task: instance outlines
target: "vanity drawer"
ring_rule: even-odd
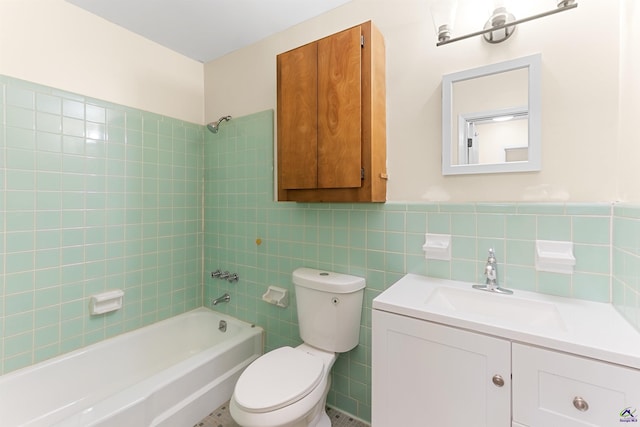
[[[613,365],[608,363],[520,344],[512,343],[512,366],[513,420],[531,427],[561,426],[565,427],[602,426],[617,426],[625,424],[635,417],[640,420],[640,403],[640,370]]]

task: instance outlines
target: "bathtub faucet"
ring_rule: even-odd
[[[222,296],[212,300],[212,305],[214,305],[214,306],[222,302],[229,302],[231,298],[229,294],[227,293],[226,293]]]

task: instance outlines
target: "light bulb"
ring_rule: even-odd
[[[432,3],[430,8],[434,27],[439,43],[450,39],[455,19],[457,7],[457,0],[437,0]]]

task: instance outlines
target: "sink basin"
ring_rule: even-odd
[[[372,309],[376,312],[381,312],[449,326],[455,328],[475,331],[480,333],[505,339],[583,356],[640,369],[640,334],[612,305],[515,289],[513,295],[503,295],[471,288],[474,283],[424,276],[408,273],[372,300]],[[372,328],[377,329],[375,320]]]
[[[434,289],[424,303],[429,309],[439,311],[452,311],[462,315],[479,316],[513,324],[514,323],[535,327],[556,328],[566,331],[566,327],[555,304],[518,298],[511,295],[501,295],[479,290],[467,289],[458,289],[440,286]]]

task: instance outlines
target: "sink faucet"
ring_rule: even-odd
[[[212,305],[214,305],[214,306],[222,302],[229,302],[230,300],[230,295],[227,293],[226,293],[222,296],[212,300]]]
[[[492,291],[499,287],[498,280],[497,261],[493,249],[489,249],[489,255],[485,267],[484,273],[486,277],[486,285],[488,289]]]
[[[487,291],[492,292],[504,294],[513,294],[513,291],[500,287],[498,280],[498,275],[497,262],[494,250],[491,248],[488,255],[487,261],[485,265],[484,274],[486,277],[485,285],[473,285],[473,288]]]

